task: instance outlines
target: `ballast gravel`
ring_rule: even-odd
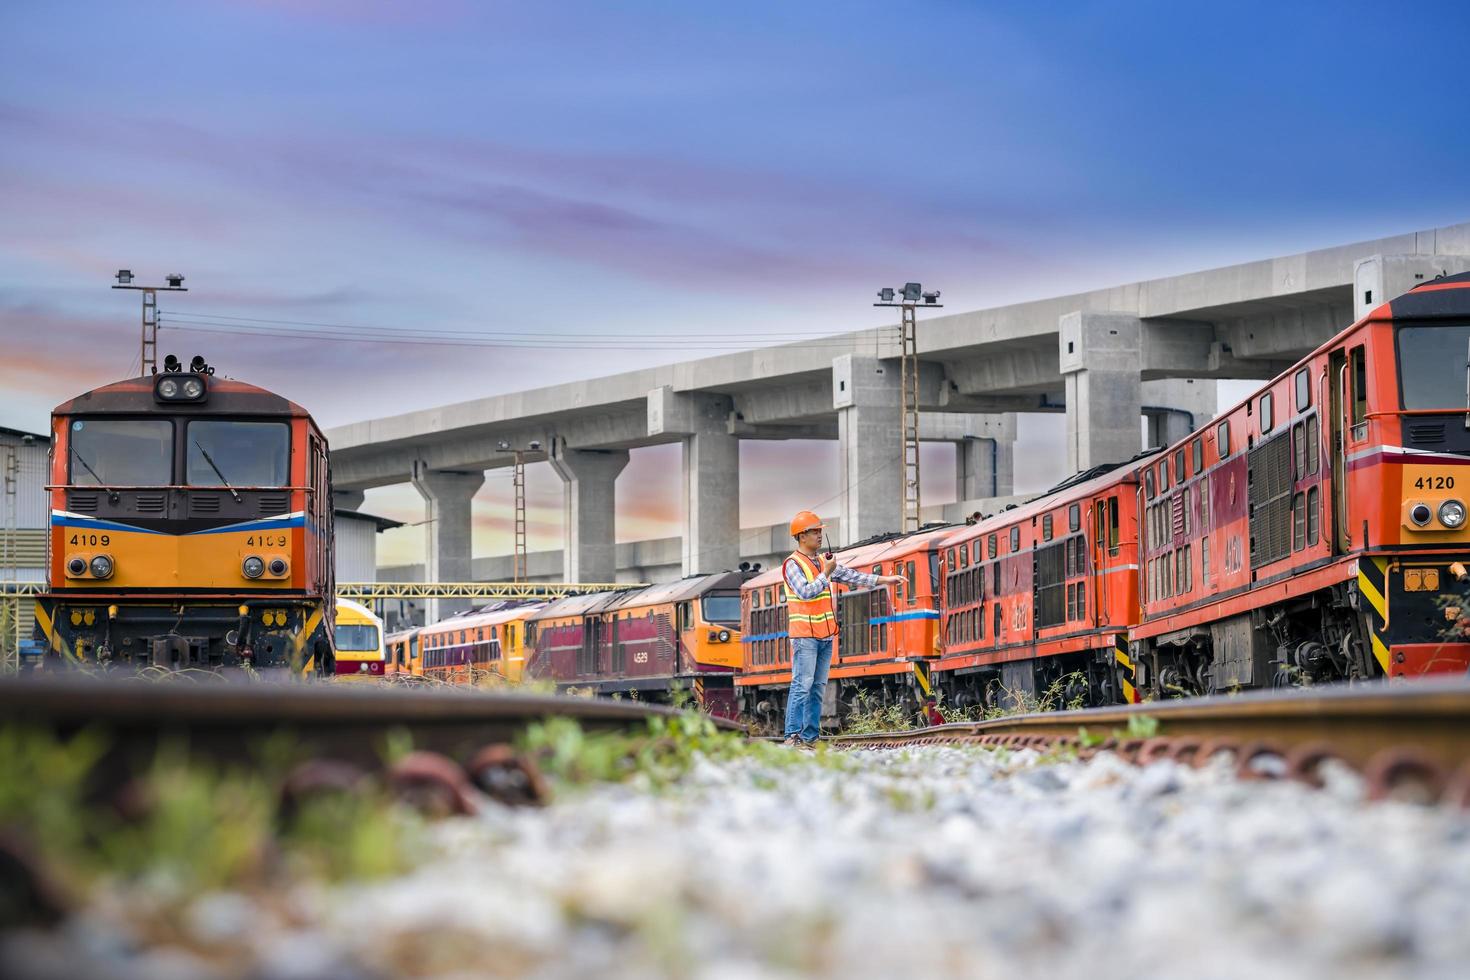
[[[724,980],[801,977],[1153,978],[1464,977],[1470,960],[1470,818],[1456,810],[1364,801],[1362,783],[1347,770],[1329,769],[1323,791],[1288,783],[1238,781],[1225,763],[1197,770],[1162,762],[1138,769],[1106,753],[1080,763],[962,746],[801,755],[785,760],[701,761],[677,786],[600,785],[538,810],[494,809],[437,825],[431,858],[405,877],[365,884],[301,889],[268,901],[236,894],[201,895],[187,910],[176,946],[140,950],[130,940],[129,909],[112,903],[78,916],[59,933],[11,935],[3,959],[35,976],[344,978],[388,976],[581,978],[682,977]]]

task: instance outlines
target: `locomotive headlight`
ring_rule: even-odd
[[[67,566],[68,574],[74,577],[80,577],[85,574],[87,567],[87,562],[83,559],[79,557],[73,557],[68,561]]]
[[[181,388],[184,399],[194,400],[200,398],[204,392],[204,387],[203,382],[196,378],[191,378],[184,381]]]
[[[254,556],[248,556],[242,563],[242,573],[246,578],[253,579],[259,578],[264,573],[265,565],[261,558]]]
[[[112,559],[106,555],[98,555],[93,557],[90,563],[90,569],[93,576],[99,579],[105,579],[111,577],[114,571],[114,564]]]
[[[727,630],[720,630],[718,634],[718,641],[724,643],[730,641],[731,633]]]
[[[269,563],[269,571],[274,576],[282,576],[286,574],[288,566],[286,561],[281,558],[274,558]]]
[[[1453,498],[1442,502],[1438,509],[1439,520],[1446,528],[1458,528],[1464,524],[1466,516],[1465,504]]]
[[[1415,525],[1422,527],[1427,525],[1430,521],[1432,516],[1432,512],[1428,505],[1421,503],[1416,503],[1411,509],[1409,513],[1410,519]]]
[[[177,381],[171,378],[166,378],[159,383],[157,390],[158,396],[164,399],[173,399],[178,397],[179,389],[179,385]]]

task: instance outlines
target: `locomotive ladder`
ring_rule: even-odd
[[[903,439],[901,465],[903,488],[903,531],[918,531],[920,524],[919,395],[918,359],[916,345],[916,312],[913,304],[905,303],[902,307],[902,318],[900,327],[902,348],[901,374]]]

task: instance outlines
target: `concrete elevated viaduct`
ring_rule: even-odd
[[[840,444],[841,521],[849,540],[900,526],[900,436],[896,329],[891,326],[839,335],[816,344],[769,347],[486,398],[343,426],[329,432],[339,505],[352,509],[365,488],[412,482],[427,502],[427,579],[445,582],[470,578],[470,501],[488,469],[512,464],[500,443],[526,447],[534,440],[565,483],[564,577],[573,581],[612,581],[616,567],[613,482],[635,447],[676,442],[682,444],[683,571],[731,568],[738,562],[738,444],[741,439],[835,438]],[[1016,412],[1066,412],[1068,464],[1073,470],[1128,458],[1140,449],[1140,417],[1148,418],[1151,444],[1180,438],[1215,414],[1215,379],[1269,379],[1365,311],[1424,279],[1470,269],[1470,222],[1287,256],[984,310],[925,318],[919,325],[923,438],[958,444],[958,500],[1009,496]]]

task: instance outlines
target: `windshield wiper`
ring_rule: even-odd
[[[95,471],[80,453],[72,445],[71,450],[72,454],[94,478],[99,486],[103,485],[103,481],[99,474]]]
[[[195,444],[205,459],[220,479],[222,483],[229,491],[236,503],[242,502],[240,496],[230,484],[220,469],[216,464],[208,452],[196,438]]]

